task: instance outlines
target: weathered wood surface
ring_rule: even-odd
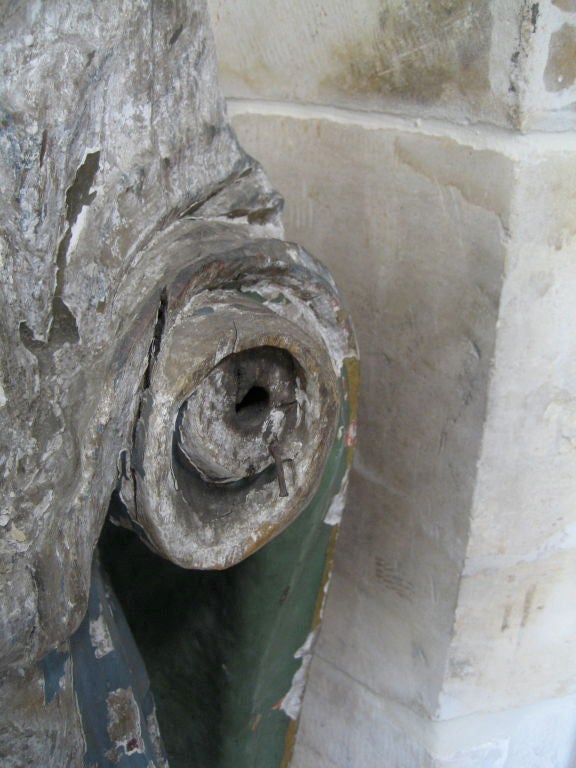
[[[109,466],[130,443],[139,383],[145,371],[168,260],[143,265],[141,253],[159,231],[239,177],[256,173],[230,134],[214,77],[213,54],[203,13],[196,4],[75,4],[46,2],[32,7],[26,2],[5,8],[2,32],[2,263],[2,311],[0,329],[3,351],[2,449],[4,482],[3,545],[5,576],[2,585],[2,657],[5,664],[28,662],[71,633],[85,610],[91,558],[116,479]]]
[[[188,568],[224,568],[243,559],[287,526],[313,499],[336,433],[342,396],[343,362],[354,357],[354,342],[330,276],[303,251],[282,241],[281,202],[258,165],[241,150],[230,130],[216,82],[213,50],[203,2],[120,3],[103,0],[98,3],[5,3],[1,27],[0,238],[1,299],[0,468],[3,492],[0,552],[0,704],[5,721],[0,731],[0,753],[5,764],[83,765],[84,743],[72,685],[72,667],[66,644],[86,613],[93,555],[114,490],[124,501],[131,524],[155,551]],[[61,665],[51,685],[37,660],[48,658]]]

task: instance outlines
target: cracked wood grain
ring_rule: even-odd
[[[341,322],[339,298],[327,272],[303,251],[282,241],[281,201],[258,164],[241,150],[229,126],[215,76],[215,60],[204,4],[195,0],[118,6],[107,0],[99,4],[13,4],[1,30],[0,173],[4,198],[0,213],[0,468],[5,501],[0,518],[0,666],[4,676],[0,697],[16,701],[0,740],[2,765],[43,764],[43,741],[55,732],[50,765],[82,765],[80,725],[75,707],[69,641],[86,615],[94,553],[113,493],[124,500],[128,524],[157,552],[187,568],[223,568],[242,559],[285,528],[314,496],[337,426],[342,353],[355,355],[353,338]],[[45,688],[46,701],[30,693]],[[282,360],[270,365],[269,349]]]

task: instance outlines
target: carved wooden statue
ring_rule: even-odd
[[[0,393],[2,504],[0,515],[0,761],[3,766],[165,766],[214,766],[286,766],[313,639],[319,622],[353,441],[356,376],[354,337],[330,275],[309,254],[282,239],[281,200],[258,165],[240,149],[230,129],[215,78],[214,52],[202,1],[143,2],[22,0],[2,6],[0,133],[1,226]]]

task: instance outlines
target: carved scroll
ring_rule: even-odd
[[[126,554],[140,540],[177,569],[230,569],[240,620],[224,654],[235,674],[218,707],[224,728],[235,740],[220,739],[218,764],[258,765],[256,744],[266,744],[267,765],[279,764],[298,709],[309,633],[317,628],[329,568],[324,567],[341,507],[353,441],[356,356],[352,331],[330,276],[312,257],[282,240],[281,200],[257,164],[243,153],[229,128],[215,78],[215,62],[202,2],[62,3],[11,3],[3,17],[0,152],[3,204],[0,210],[0,338],[2,345],[0,401],[0,469],[4,502],[0,516],[0,709],[0,756],[3,766],[162,765],[165,760],[142,654],[154,681],[156,673],[144,639],[139,652],[137,617],[131,614],[119,573],[129,558],[101,532],[106,519],[137,534],[126,540]],[[105,570],[112,574],[131,628],[126,624]]]

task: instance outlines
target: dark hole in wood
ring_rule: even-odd
[[[253,425],[255,421],[259,421],[264,413],[268,409],[270,398],[268,391],[264,387],[258,386],[252,386],[242,399],[236,404],[235,409],[238,422],[242,425],[249,426]]]

